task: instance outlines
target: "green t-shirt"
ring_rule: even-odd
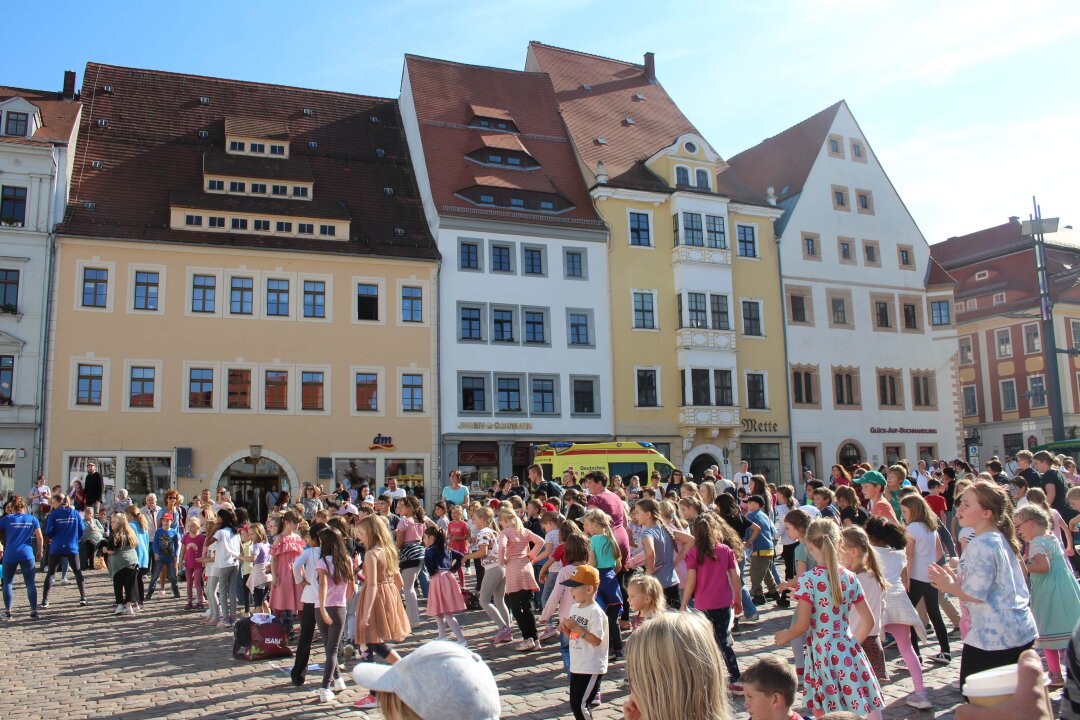
[[[599,534],[591,536],[590,542],[596,561],[597,569],[609,569],[615,567],[614,551],[610,540],[604,535]]]

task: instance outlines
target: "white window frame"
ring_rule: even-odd
[[[248,269],[245,265],[235,269],[225,268],[224,277],[225,295],[224,300],[230,310],[222,312],[229,318],[243,320],[257,320],[263,318],[263,288],[262,271]],[[231,284],[233,278],[252,278],[252,314],[248,315],[240,314],[232,314],[231,309]]]
[[[568,307],[565,311],[566,335],[566,345],[568,349],[595,349],[597,340],[596,337],[595,311],[590,308],[574,308]],[[589,334],[589,342],[585,344],[576,344],[572,343],[572,339],[571,314],[585,314],[587,321],[587,330]]]
[[[660,332],[660,316],[658,298],[658,290],[654,289],[649,289],[631,288],[630,291],[630,320],[631,322],[630,327],[633,332]],[[650,294],[652,297],[652,308],[654,325],[651,327],[636,327],[634,323],[634,309],[635,295],[640,293],[643,294]]]
[[[770,399],[768,373],[769,372],[765,370],[747,369],[743,371],[743,379],[742,388],[748,388],[748,375],[753,374],[763,376],[763,383],[765,406],[764,408],[751,408],[749,405],[749,394],[748,390],[744,395],[745,401],[745,405],[739,406],[744,408],[748,412],[768,412],[772,410]]]
[[[1007,303],[1007,296],[1005,292],[1001,292],[999,293],[994,293],[992,299],[992,304],[995,306],[1003,305]]]
[[[163,378],[163,361],[146,359],[125,359],[124,364],[124,383],[121,406],[121,412],[142,413],[161,413],[161,407],[162,391],[164,387]],[[129,403],[130,399],[131,373],[134,367],[148,367],[153,368],[155,373],[153,405],[149,407],[131,407]]]
[[[1010,412],[1017,412],[1019,408],[1019,399],[1015,379],[1010,378],[1008,379],[999,380],[999,398],[1001,405],[1001,410],[1003,413]],[[1012,384],[1012,396],[1013,408],[1006,408],[1004,388],[1008,384]]]
[[[637,250],[656,250],[656,245],[654,215],[652,209],[638,209],[631,207],[626,208],[627,236],[627,247]],[[630,228],[630,213],[648,215],[649,233],[650,245],[635,245],[631,243]]]
[[[389,312],[386,288],[386,278],[382,277],[362,276],[352,276],[350,288],[351,301],[351,323],[355,325],[380,326],[387,326],[387,316]],[[356,289],[359,284],[377,285],[379,292],[379,320],[361,320],[357,318],[358,306]]]
[[[1033,323],[1026,323],[1021,326],[1021,332],[1024,355],[1042,355],[1042,328],[1040,323],[1037,322]],[[1028,350],[1027,336],[1026,333],[1028,327],[1033,327],[1036,329],[1038,345],[1038,349],[1031,351]]]
[[[396,368],[396,387],[395,404],[396,416],[405,418],[414,417],[431,417],[436,400],[436,390],[431,381],[431,371],[427,368],[418,368],[414,366]],[[420,411],[403,411],[402,380],[404,374],[422,375],[423,401],[424,409]]]
[[[356,365],[350,366],[348,387],[350,416],[355,417],[385,417],[388,398],[386,392],[386,368],[382,366],[375,366]],[[373,411],[361,411],[356,409],[355,390],[355,376],[359,373],[376,375],[376,387],[377,409]],[[400,406],[400,396],[396,399]]]
[[[270,363],[260,363],[258,371],[259,393],[260,403],[258,407],[258,414],[275,416],[282,415],[298,415],[298,410],[296,388],[298,376],[295,366],[274,361]],[[270,410],[265,407],[266,391],[266,374],[270,371],[283,371],[287,373],[287,379],[288,389],[286,395],[287,408],[283,410]]]
[[[739,332],[741,338],[764,339],[767,337],[767,330],[765,322],[764,305],[764,298],[744,297],[740,296],[739,301],[739,324],[740,328]],[[743,307],[744,302],[756,303],[758,305],[761,330],[760,335],[746,335],[744,322]]]
[[[572,374],[568,376],[568,384],[569,413],[570,417],[589,418],[598,418],[602,416],[600,397],[601,387],[600,376],[593,375]],[[577,380],[590,380],[593,384],[593,390],[594,412],[590,413],[578,412],[574,411],[574,382]],[[636,381],[636,371],[635,373],[635,383]]]
[[[970,335],[967,335],[958,337],[958,361],[961,366],[975,365],[974,357],[975,337]],[[960,344],[966,340],[970,349],[969,358],[970,356],[970,362],[964,362],[964,354],[960,350]]]
[[[398,278],[396,282],[395,305],[395,325],[399,327],[430,328],[433,311],[430,280],[416,278],[414,275],[407,278]],[[401,307],[403,287],[421,287],[421,308],[422,322],[404,321]]]
[[[662,388],[662,367],[657,365],[652,366],[634,365],[634,406],[635,410],[656,410],[663,407]],[[637,404],[639,396],[638,385],[638,371],[649,370],[654,371],[656,380],[656,396],[657,404],[654,406],[642,406]]]
[[[521,277],[540,278],[549,278],[550,272],[548,254],[546,245],[524,242],[520,242],[520,251],[521,255],[519,263],[520,273]],[[525,256],[526,250],[534,250],[540,252],[541,260],[541,273],[527,273],[525,270]]]
[[[97,255],[89,259],[76,259],[76,276],[74,304],[74,308],[77,312],[110,313],[114,311],[114,303],[117,291],[118,279],[115,262],[102,261]],[[86,307],[82,305],[83,296],[84,274],[85,269],[104,269],[108,272],[107,281],[106,304],[104,308],[98,307]]]
[[[186,268],[186,281],[184,315],[188,317],[223,317],[222,291],[224,280],[224,271],[220,268],[209,268],[190,266]],[[195,275],[210,276],[215,277],[215,310],[211,312],[196,312],[192,311],[194,288],[194,279]]]
[[[273,271],[263,271],[261,278],[262,305],[260,309],[266,319],[274,321],[295,321],[297,317],[297,277],[296,273],[283,272],[279,267]],[[270,315],[267,311],[265,304],[268,298],[268,283],[272,280],[286,280],[289,284],[288,315]]]
[[[107,412],[109,408],[109,402],[111,363],[110,358],[99,358],[91,352],[84,356],[74,356],[70,358],[69,375],[69,388],[68,409],[73,411],[92,412]],[[78,391],[78,368],[79,364],[96,365],[102,366],[102,378],[101,405],[81,405],[77,403]]]
[[[305,416],[328,416],[332,414],[332,405],[333,389],[331,379],[331,365],[303,364],[298,364],[295,369],[296,375],[294,404],[295,402],[295,414]],[[304,410],[302,399],[302,376],[303,372],[321,372],[323,376],[323,394],[324,406],[322,410]]]
[[[207,361],[187,360],[183,362],[180,386],[180,405],[182,413],[193,414],[212,414],[221,412],[222,396],[221,363],[217,361]],[[211,408],[189,408],[190,369],[211,369],[214,373],[212,386],[213,390],[212,403]]]
[[[313,323],[333,323],[333,284],[334,276],[329,274],[297,273],[296,315],[297,321]],[[307,281],[323,282],[325,292],[324,303],[325,317],[321,318],[315,317],[308,317],[304,315],[304,283]]]
[[[165,315],[166,286],[166,265],[135,263],[128,263],[128,280],[126,313],[136,315]],[[158,309],[135,309],[134,304],[135,300],[136,278],[136,272],[154,272],[158,274]]]
[[[687,176],[687,180],[686,187],[695,187],[693,183],[694,177],[693,168],[685,164],[679,163],[674,165],[673,170],[673,180],[672,185],[677,188],[679,185],[678,181],[679,169],[682,169],[686,170]]]
[[[1028,396],[1029,409],[1046,409],[1048,406],[1048,390],[1044,373],[1034,373],[1027,376],[1027,392],[1033,392],[1032,385],[1032,380],[1039,377],[1042,381],[1043,397],[1042,403],[1037,405],[1035,401],[1034,397]]]
[[[222,362],[220,372],[221,394],[220,412],[227,414],[254,415],[259,414],[262,401],[262,385],[259,367],[258,363],[232,362]],[[230,369],[246,370],[250,371],[250,400],[251,406],[247,408],[228,408],[228,394],[229,388],[228,373]]]
[[[746,260],[761,261],[762,257],[762,243],[759,224],[755,222],[736,221],[735,228],[734,238],[729,241],[729,247],[733,252],[733,256],[739,260]],[[755,256],[745,256],[740,254],[738,244],[738,231],[739,227],[750,227],[754,229],[755,252]]]
[[[1001,328],[994,331],[994,337],[995,359],[999,360],[1012,358],[1015,354],[1012,345],[1011,332],[1011,328]],[[1001,354],[1001,344],[998,337],[1003,333],[1006,333],[1009,339],[1008,348],[1008,354]]]
[[[962,417],[979,417],[979,400],[976,385],[970,384],[961,386],[961,409]],[[969,388],[970,388],[974,402],[974,412],[970,414],[967,413],[967,405],[965,395]]]

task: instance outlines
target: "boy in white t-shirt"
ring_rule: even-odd
[[[578,566],[574,574],[564,580],[561,584],[570,588],[575,602],[570,611],[570,617],[561,621],[560,629],[570,637],[570,704],[575,720],[589,720],[593,717],[589,707],[594,698],[598,695],[601,682],[608,667],[609,638],[607,634],[608,624],[607,616],[595,600],[600,582],[598,570],[586,563]]]

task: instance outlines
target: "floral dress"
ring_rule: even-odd
[[[849,613],[856,603],[865,601],[860,583],[854,574],[843,568],[838,570],[841,587],[841,604],[833,603],[828,570],[818,565],[799,576],[794,598],[811,606],[811,619],[807,637],[807,660],[804,675],[805,688],[814,708],[828,713],[845,710],[861,715],[884,708],[884,702],[877,679],[862,648],[854,640],[849,623]]]

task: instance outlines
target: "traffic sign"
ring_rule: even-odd
[[[979,452],[979,447],[975,445],[969,446],[969,456],[973,457],[978,456]]]

